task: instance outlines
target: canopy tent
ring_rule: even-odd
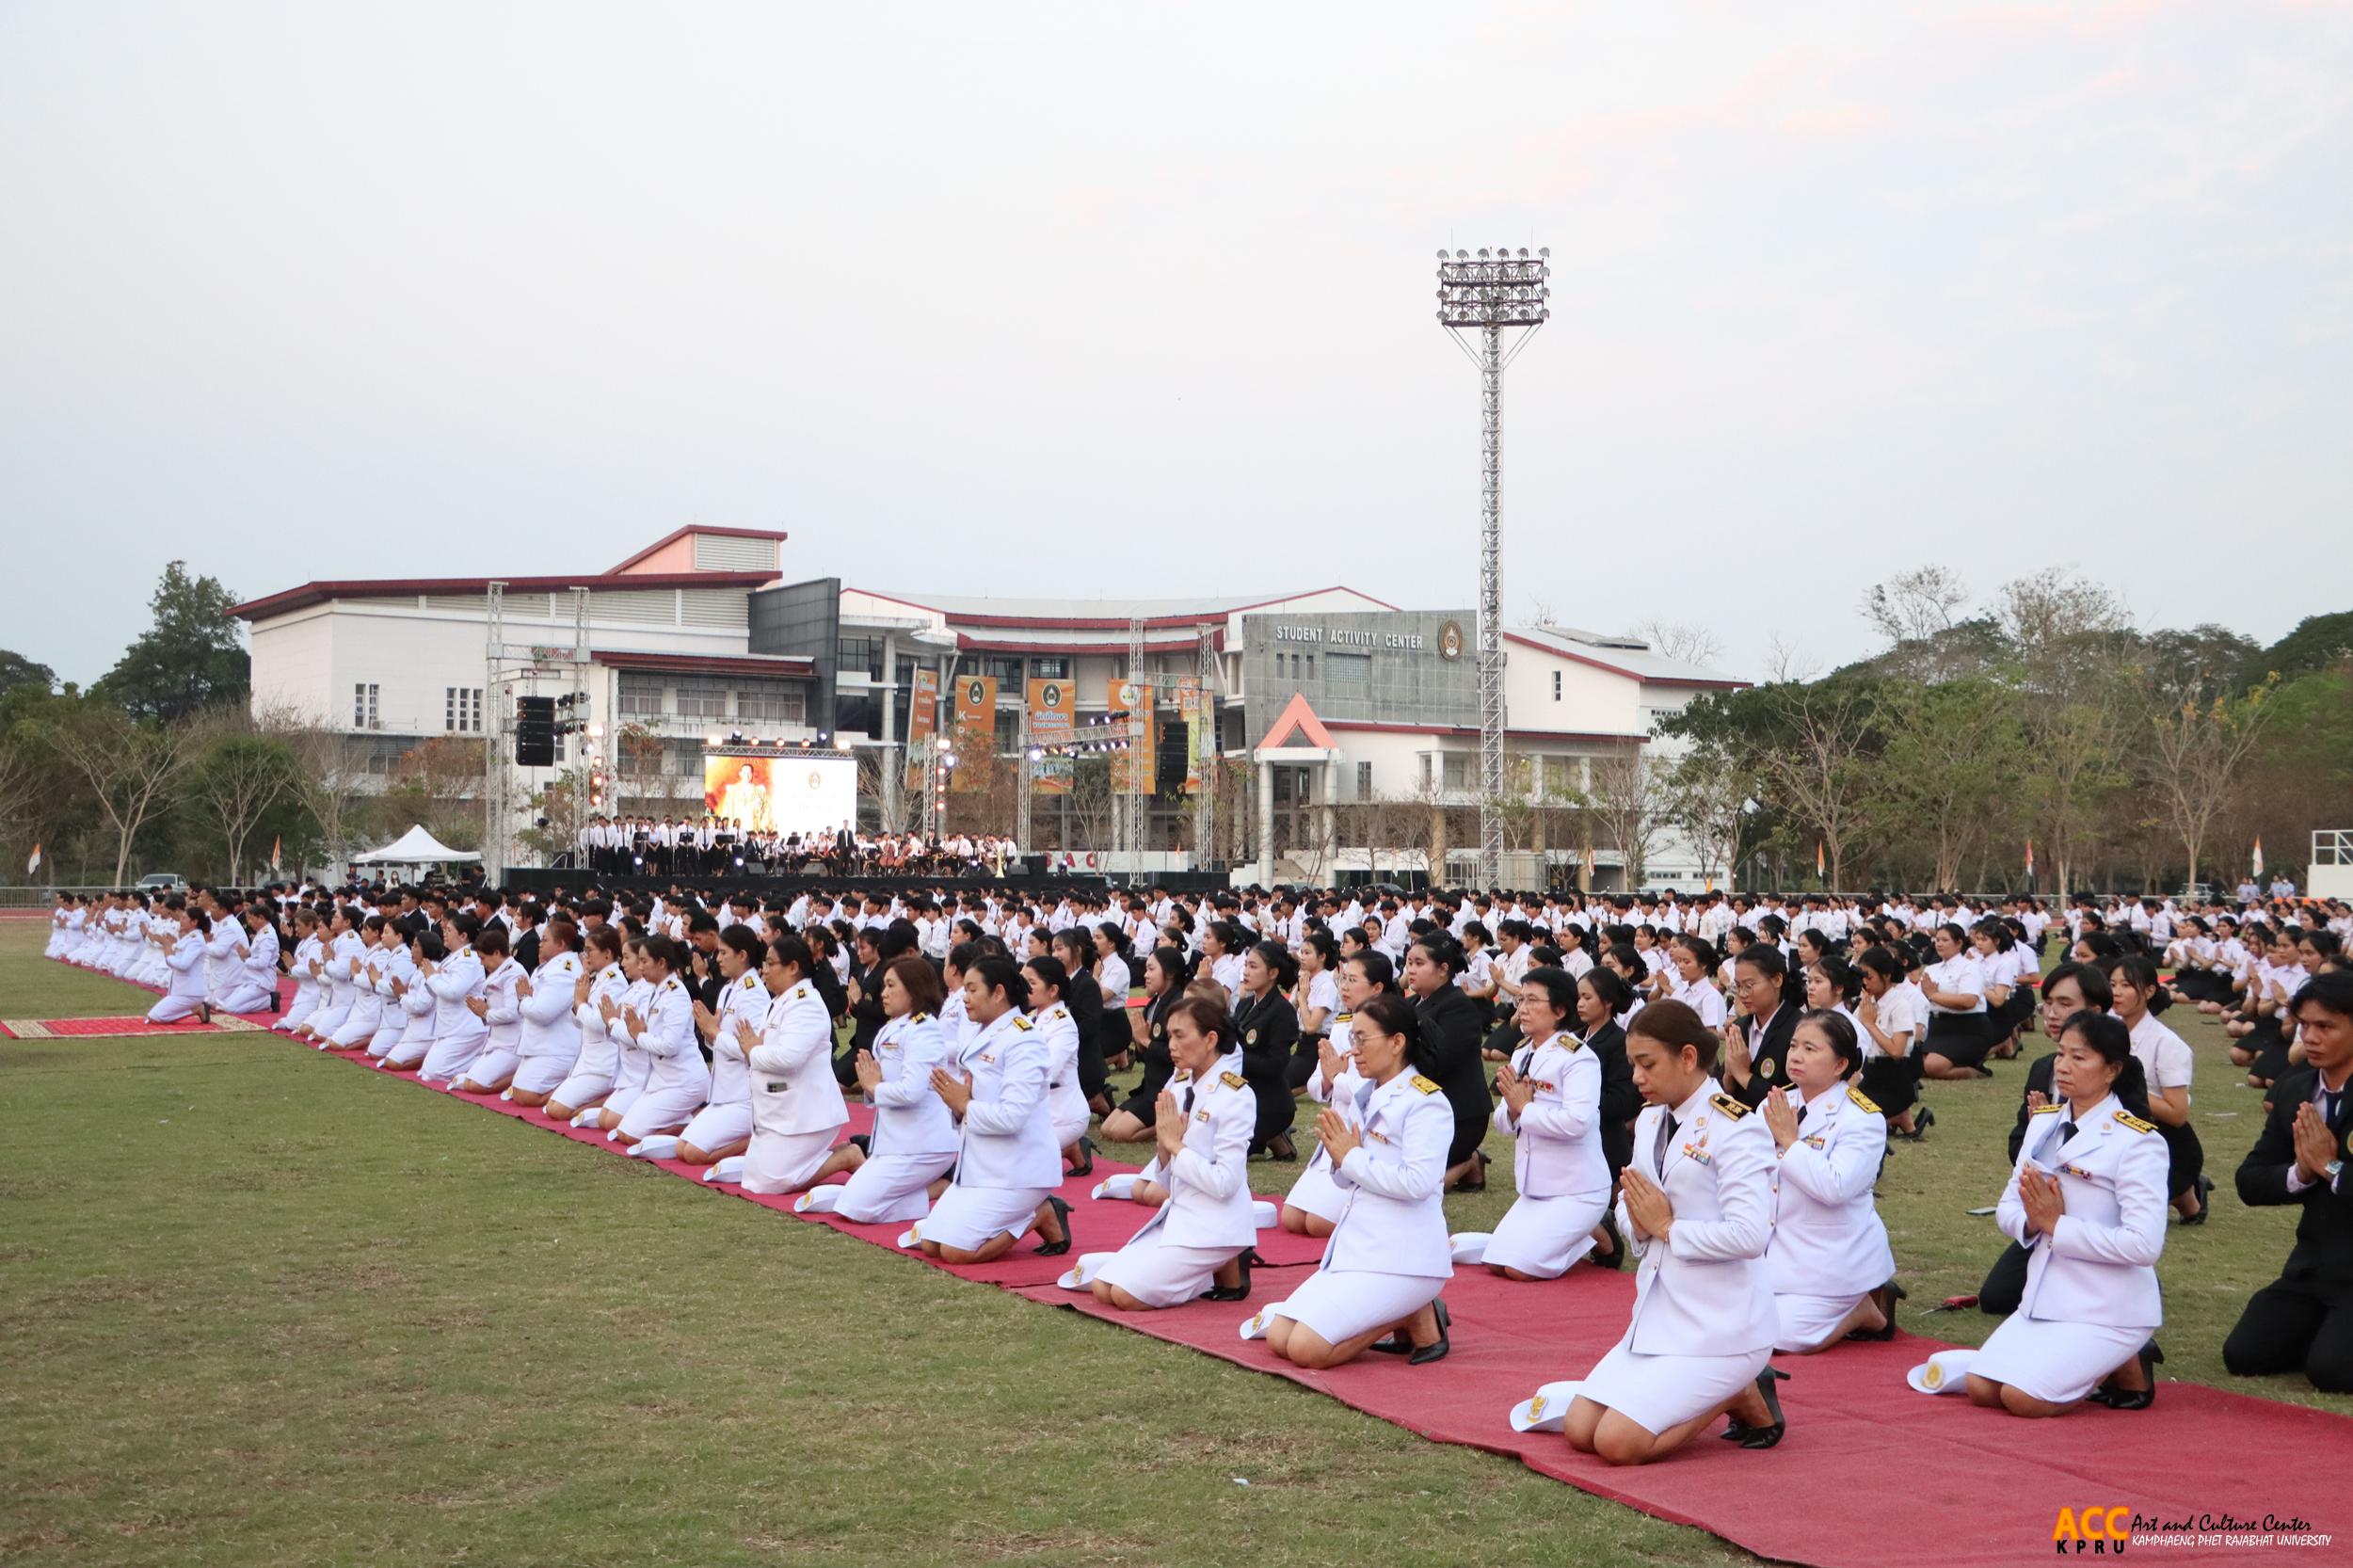
[[[477,863],[482,859],[478,853],[456,851],[442,844],[421,825],[413,825],[394,842],[352,857],[352,864],[419,864],[458,862]]]

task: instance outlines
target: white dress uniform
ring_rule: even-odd
[[[616,1059],[614,1085],[602,1108],[623,1115],[645,1088],[651,1076],[651,1057],[627,1030],[619,1012],[632,1008],[644,1018],[651,1003],[653,989],[649,983],[641,979],[628,983],[616,1003],[616,1016],[607,1030],[616,1046]]]
[[[395,981],[413,985],[416,980],[414,963],[405,944],[396,939],[389,945],[378,950],[375,957],[378,978],[375,985],[378,1000],[379,1021],[376,1029],[366,1043],[367,1055],[380,1062],[397,1051],[410,1025],[410,1015],[395,986]]]
[[[196,1015],[207,997],[205,968],[206,945],[203,932],[191,927],[164,957],[169,971],[169,987],[146,1015],[146,1021],[157,1024],[174,1022]]]
[[[1080,1045],[1078,1027],[1065,1003],[1058,1002],[1032,1020],[1049,1051],[1048,1105],[1058,1149],[1069,1147],[1087,1132],[1092,1113],[1079,1081],[1079,1059]]]
[[[532,993],[516,1001],[520,1022],[518,1048],[519,1062],[511,1087],[534,1094],[547,1094],[568,1078],[581,1049],[581,1029],[573,1016],[573,990],[583,969],[579,953],[567,950],[551,957],[531,973]]]
[[[398,1040],[386,1054],[378,1065],[404,1070],[419,1068],[437,1040],[436,1026],[438,1000],[426,981],[416,968],[414,962],[404,955],[402,978],[405,987],[397,1000],[407,1021]]]
[[[424,982],[435,1001],[433,1019],[434,1045],[421,1063],[418,1075],[424,1080],[454,1081],[464,1076],[480,1054],[488,1038],[488,1023],[465,1005],[468,998],[484,996],[486,976],[478,952],[469,946],[450,954]]]
[[[342,1023],[331,1034],[332,1043],[341,1049],[363,1047],[370,1043],[381,1022],[382,1000],[376,982],[367,972],[372,967],[382,972],[383,952],[371,937],[362,935],[360,949],[351,967],[350,1000]]]
[[[1349,1194],[1333,1179],[1331,1160],[1320,1144],[1283,1201],[1284,1205],[1336,1224],[1347,1206]],[[1361,1137],[1361,1110],[1358,1094],[1367,1081],[1351,1067],[1344,1068],[1337,1080],[1327,1083],[1320,1062],[1305,1085],[1310,1099],[1335,1108]],[[1353,1044],[1353,1014],[1340,1012],[1330,1020],[1327,1041],[1345,1060]]]
[[[960,1123],[960,1148],[955,1178],[927,1216],[914,1227],[918,1240],[971,1252],[1000,1234],[1019,1235],[1031,1224],[1037,1208],[1061,1185],[1062,1161],[1048,1103],[1050,1060],[1045,1038],[1028,1017],[1011,1010],[976,1032],[958,1052],[951,1071],[970,1075],[972,1097]]]
[[[581,1046],[570,1071],[550,1096],[552,1102],[579,1110],[600,1101],[614,1090],[618,1064],[618,1046],[600,1016],[600,1002],[610,998],[617,1008],[630,986],[617,962],[605,965],[595,976],[587,999],[574,1005],[573,1014],[580,1032]]]
[[[301,938],[297,943],[292,968],[295,988],[284,1013],[272,1026],[276,1031],[288,1032],[304,1023],[318,1007],[322,999],[322,984],[310,972],[311,962],[323,959],[324,948],[320,937],[314,934]]]
[[[360,936],[348,929],[327,943],[322,958],[320,1003],[307,1024],[313,1032],[329,1037],[339,1032],[347,1018],[355,998],[355,971],[363,951]]]
[[[242,945],[246,950],[232,976],[227,995],[219,1002],[224,1010],[236,1014],[261,1013],[268,1008],[275,994],[278,979],[277,962],[280,947],[275,931],[265,924],[258,933],[240,930],[232,946]]]
[[[734,1026],[739,1018],[748,1021],[756,1031],[763,1031],[773,1004],[757,969],[749,968],[722,989],[710,1047],[712,1081],[709,1101],[680,1136],[681,1143],[708,1152],[751,1136],[753,1126],[752,1092],[745,1053]]]
[[[1523,1045],[1513,1056],[1513,1074],[1533,1083],[1535,1093],[1525,1112],[1514,1120],[1508,1102],[1498,1101],[1492,1117],[1496,1129],[1515,1139],[1514,1168],[1517,1197],[1486,1245],[1481,1262],[1492,1267],[1508,1267],[1538,1278],[1557,1278],[1593,1249],[1592,1230],[1609,1206],[1611,1179],[1599,1134],[1600,1064],[1573,1034],[1558,1032],[1540,1045]]]
[[[1782,1091],[1801,1114],[1797,1138],[1777,1160],[1774,1229],[1766,1256],[1779,1328],[1776,1350],[1807,1352],[1824,1344],[1864,1297],[1891,1279],[1896,1269],[1884,1224],[1877,1212],[1872,1193],[1887,1144],[1886,1120],[1876,1104],[1842,1080],[1806,1102],[1794,1086]]]
[[[1355,1093],[1361,1114],[1363,1142],[1341,1160],[1332,1174],[1348,1199],[1317,1270],[1287,1301],[1266,1309],[1267,1316],[1288,1318],[1335,1345],[1402,1320],[1437,1298],[1453,1271],[1443,1205],[1443,1182],[1453,1132],[1453,1112],[1436,1081],[1419,1074],[1401,1072],[1382,1085],[1362,1079]]]
[[[228,999],[237,989],[241,975],[241,962],[235,951],[247,935],[241,923],[232,918],[216,920],[205,938],[205,973],[208,997],[217,1008],[228,1010]]]
[[[1995,1214],[2002,1232],[2029,1249],[2027,1276],[2020,1305],[1988,1338],[1969,1371],[2056,1404],[2078,1400],[2136,1355],[2163,1321],[2155,1265],[2165,1244],[2168,1208],[2168,1149],[2154,1124],[2128,1113],[2112,1094],[2080,1114],[2063,1103],[2038,1108]],[[2065,1211],[2050,1234],[2028,1239],[2018,1172],[2029,1164],[2058,1176]]]
[[[954,1120],[930,1081],[933,1070],[952,1061],[957,1048],[940,1020],[920,1011],[888,1020],[874,1038],[872,1051],[884,1079],[869,1096],[875,1112],[868,1158],[840,1191],[833,1211],[856,1223],[903,1223],[921,1220],[930,1210],[929,1186],[954,1166],[959,1144]],[[832,1027],[821,999],[812,1005],[828,1037]]]
[[[521,1022],[516,985],[526,973],[509,955],[486,977],[483,994],[488,1007],[483,1020],[488,1031],[480,1055],[467,1069],[463,1077],[486,1085],[496,1085],[501,1079],[510,1079],[519,1066]]]
[[[1186,1123],[1182,1146],[1156,1176],[1170,1195],[1122,1249],[1102,1264],[1096,1277],[1156,1309],[1193,1301],[1213,1285],[1215,1272],[1252,1246],[1257,1236],[1252,1195],[1247,1179],[1247,1152],[1256,1128],[1257,1098],[1241,1072],[1242,1057],[1238,1050],[1220,1060],[1201,1081],[1170,1080]]]
[[[645,1085],[623,1114],[618,1130],[631,1139],[686,1125],[708,1099],[712,1074],[702,1056],[694,1026],[691,996],[677,975],[669,974],[655,986],[640,1015],[643,1027],[629,1037],[648,1060]]]
[[[754,1193],[783,1193],[807,1188],[827,1158],[848,1113],[831,1065],[832,1026],[825,1005],[813,984],[804,979],[767,1004],[760,1040],[747,1054],[749,1107],[752,1124],[741,1184]]]
[[[1646,1106],[1636,1121],[1633,1154],[1666,1193],[1675,1217],[1668,1239],[1639,1238],[1621,1198],[1617,1210],[1621,1232],[1638,1259],[1636,1299],[1626,1333],[1585,1378],[1581,1396],[1611,1408],[1656,1434],[1706,1413],[1754,1382],[1769,1359],[1779,1328],[1765,1257],[1772,1229],[1774,1144],[1762,1120],[1710,1078],[1676,1107]]]

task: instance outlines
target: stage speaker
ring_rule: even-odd
[[[516,726],[516,761],[520,767],[549,767],[554,763],[554,698],[524,696],[517,698]]]

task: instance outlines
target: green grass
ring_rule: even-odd
[[[1287,1384],[941,1274],[818,1226],[804,1225],[253,1035],[0,1044],[0,1561],[11,1564],[718,1564],[907,1561],[1322,1564],[1350,1554],[1406,1564],[1750,1561],[1718,1541],[1590,1497],[1495,1457],[1431,1444]],[[2022,1066],[1984,1084],[1930,1086],[1939,1127],[1892,1160],[1881,1193],[1908,1287],[1905,1327],[1975,1342],[1993,1320],[1920,1308],[1976,1286],[2001,1239],[1965,1209],[1993,1201]],[[2173,1232],[2166,1259],[2168,1373],[2353,1413],[2293,1380],[2229,1380],[2217,1351],[2242,1300],[2285,1256],[2289,1216],[2240,1208],[2226,1178],[2255,1130],[2258,1096],[2230,1087],[2217,1029],[2199,1023],[2200,1122],[2224,1192],[2211,1225]],[[44,925],[0,923],[0,1000],[10,1016],[133,1012],[145,994],[41,962]],[[1458,1226],[1488,1226],[1509,1203],[1507,1158],[1487,1195],[1449,1200]],[[1295,1167],[1254,1167],[1261,1191],[1286,1188]]]

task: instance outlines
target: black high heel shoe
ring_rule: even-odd
[[[1298,1158],[1296,1147],[1288,1131],[1275,1134],[1267,1141],[1265,1146],[1269,1159],[1278,1162],[1295,1162]]]
[[[1486,1173],[1491,1161],[1483,1150],[1474,1150],[1473,1155],[1478,1166],[1478,1176],[1474,1178],[1466,1178],[1457,1183],[1450,1191],[1460,1193],[1480,1193],[1486,1190]]]
[[[2164,1353],[2153,1338],[2139,1351],[2138,1359],[2145,1385],[2139,1390],[2116,1390],[2102,1385],[2086,1396],[2086,1400],[2113,1410],[2133,1411],[2147,1409],[2153,1403],[2155,1389],[2153,1366],[2164,1361]]]
[[[1877,1330],[1856,1328],[1844,1336],[1848,1341],[1881,1342],[1892,1340],[1896,1333],[1896,1303],[1908,1298],[1908,1293],[1895,1281],[1891,1280],[1869,1294],[1885,1319],[1883,1327]]]
[[[1408,1364],[1417,1366],[1433,1363],[1445,1357],[1450,1352],[1450,1314],[1442,1297],[1433,1303],[1439,1336],[1432,1344],[1412,1350]]]
[[[1438,1346],[1447,1346],[1450,1316],[1442,1298],[1433,1303],[1440,1332],[1440,1339],[1430,1347],[1415,1347],[1404,1330],[1399,1329],[1369,1347],[1370,1351],[1380,1353],[1412,1355],[1415,1364],[1441,1358],[1447,1352]],[[1436,1354],[1424,1354],[1433,1350],[1436,1350]]]
[[[1063,1234],[1061,1241],[1045,1241],[1034,1250],[1037,1256],[1052,1256],[1064,1255],[1071,1250],[1073,1234],[1070,1220],[1071,1209],[1068,1203],[1057,1195],[1048,1195],[1048,1202],[1052,1208]]]
[[[1079,1142],[1079,1158],[1069,1168],[1067,1175],[1072,1178],[1083,1177],[1092,1174],[1096,1148],[1091,1136],[1082,1135]]]
[[[1254,1263],[1264,1263],[1253,1248],[1245,1250],[1237,1259],[1240,1274],[1239,1284],[1229,1287],[1217,1284],[1213,1281],[1210,1288],[1201,1293],[1196,1299],[1204,1301],[1225,1303],[1237,1303],[1247,1300],[1252,1292],[1251,1271]]]
[[[1935,1121],[1934,1111],[1925,1106],[1919,1106],[1914,1112],[1913,1131],[1900,1132],[1896,1135],[1913,1142],[1919,1142]]]
[[[1785,1432],[1786,1422],[1779,1402],[1775,1384],[1787,1379],[1790,1375],[1769,1365],[1756,1379],[1756,1386],[1764,1399],[1770,1420],[1766,1425],[1753,1426],[1735,1417],[1729,1419],[1726,1431],[1720,1435],[1725,1440],[1734,1441],[1744,1448],[1769,1448],[1777,1445]]]
[[[1605,1212],[1601,1223],[1611,1243],[1612,1249],[1607,1256],[1589,1253],[1588,1261],[1599,1268],[1622,1271],[1627,1259],[1627,1250],[1623,1237],[1614,1222],[1614,1214]]]
[[[2181,1223],[2185,1225],[2202,1225],[2210,1218],[2215,1184],[2212,1177],[2201,1174],[2196,1185],[2200,1203],[2199,1211],[2194,1215],[2184,1217]]]

